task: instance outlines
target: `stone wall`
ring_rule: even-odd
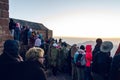
[[[8,24],[9,26],[9,4],[8,0],[0,0],[0,54],[3,46],[4,41],[7,39],[12,38],[10,35],[9,29]]]

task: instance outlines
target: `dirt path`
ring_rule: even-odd
[[[47,80],[73,80],[70,78],[72,77],[67,74],[63,73],[59,73],[58,75],[54,76],[52,75],[47,78]]]

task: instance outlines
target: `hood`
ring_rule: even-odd
[[[92,52],[92,46],[90,45],[86,45],[86,52]]]

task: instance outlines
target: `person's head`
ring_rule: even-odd
[[[14,22],[13,19],[10,19],[10,22]]]
[[[100,49],[101,51],[107,53],[111,51],[113,47],[113,43],[110,41],[105,41],[101,44]]]
[[[62,39],[60,37],[59,42],[60,43],[62,43]]]
[[[4,43],[4,44],[3,54],[6,54],[14,58],[17,58],[19,54],[19,44],[17,40],[6,40]]]
[[[71,48],[72,50],[72,51],[76,52],[79,48],[77,45],[78,44],[73,44]]]
[[[26,60],[32,61],[36,61],[37,60],[41,62],[42,64],[43,62],[44,56],[43,58],[44,54],[44,50],[42,48],[34,47],[32,48],[31,48],[27,51],[25,56],[26,58]]]
[[[96,41],[97,44],[102,44],[102,39],[101,38],[97,38]]]
[[[20,27],[20,23],[16,23],[16,27]]]
[[[85,50],[85,46],[83,44],[82,46],[81,44],[80,49]]]
[[[72,47],[77,47],[77,44],[73,44]]]

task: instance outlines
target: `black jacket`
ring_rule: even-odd
[[[37,61],[26,61],[24,62],[17,62],[5,64],[0,67],[0,80],[46,80],[46,76],[44,72],[42,64],[41,64]]]
[[[104,76],[108,75],[110,70],[110,66],[112,59],[109,55],[109,53],[106,53],[100,52],[96,54],[94,59],[93,62],[92,67],[92,71],[102,76]]]

